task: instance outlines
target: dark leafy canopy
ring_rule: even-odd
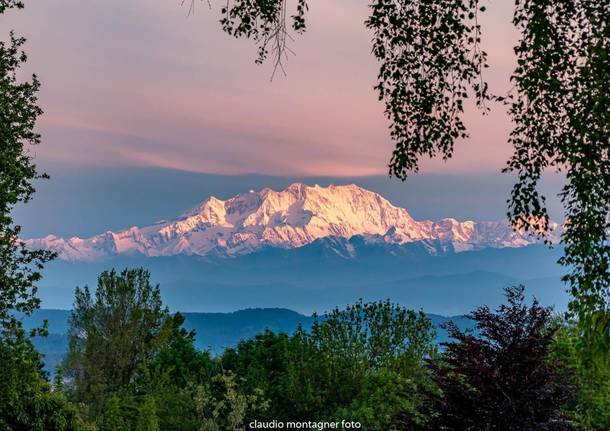
[[[506,289],[507,303],[493,313],[487,306],[478,309],[469,316],[476,322],[478,335],[464,333],[454,325],[448,325],[449,332],[454,342],[444,343],[445,351],[440,361],[433,362],[434,379],[441,392],[431,396],[432,411],[424,429],[465,431],[470,430],[568,430],[573,428],[562,418],[561,408],[574,397],[576,387],[565,365],[558,361],[548,359],[557,327],[551,323],[551,309],[542,307],[535,301],[530,307],[524,302],[523,287]]]
[[[76,411],[61,394],[52,392],[43,372],[41,358],[15,314],[20,313],[29,314],[39,306],[35,284],[40,279],[42,266],[53,255],[43,251],[31,251],[25,248],[18,239],[20,227],[14,224],[10,213],[16,204],[27,202],[34,192],[32,181],[39,177],[26,146],[40,143],[40,137],[34,130],[36,120],[42,112],[37,105],[36,95],[40,83],[34,75],[30,81],[18,81],[17,72],[26,59],[25,53],[21,50],[25,40],[10,32],[8,41],[0,41],[0,430],[37,430],[59,431],[80,430],[84,427]],[[0,0],[0,15],[12,8],[23,8],[22,2],[10,0]],[[42,328],[37,333],[45,333]]]
[[[198,351],[194,344],[195,333],[183,328],[184,318],[180,313],[171,317],[161,302],[159,287],[151,284],[148,272],[142,269],[131,269],[117,274],[114,270],[101,273],[94,298],[87,288],[77,289],[74,310],[71,316],[69,334],[69,353],[63,365],[56,389],[65,393],[81,408],[81,412],[98,431],[179,430],[188,431],[245,429],[244,422],[247,418],[261,417],[267,408],[267,402],[259,388],[244,392],[239,384],[242,378],[221,369],[219,360],[211,357],[208,351]]]
[[[26,54],[20,49],[26,40],[16,36],[11,32],[8,41],[0,41],[0,330],[6,335],[19,330],[19,324],[14,317],[14,312],[29,313],[39,306],[39,301],[36,297],[36,289],[35,284],[41,277],[40,271],[44,262],[51,258],[53,254],[43,251],[33,251],[26,249],[18,239],[21,228],[12,221],[11,212],[17,203],[29,201],[34,191],[32,181],[39,177],[26,146],[40,143],[40,136],[34,131],[36,120],[42,112],[37,105],[36,95],[40,84],[35,75],[28,81],[19,81],[16,75],[18,70],[26,60]],[[24,7],[20,2],[2,0],[0,4],[0,14],[13,7]]]
[[[523,36],[516,50],[518,66],[514,73],[515,94],[510,98],[510,113],[516,126],[510,137],[515,150],[506,170],[517,173],[519,179],[512,192],[510,203],[510,215],[516,223],[538,230],[546,228],[548,220],[543,197],[536,191],[537,183],[546,168],[555,168],[566,172],[567,182],[561,194],[567,221],[563,235],[566,250],[561,262],[573,269],[564,279],[569,283],[574,300],[570,308],[579,318],[586,339],[595,342],[595,346],[604,350],[610,349],[610,56],[610,2],[606,0],[566,0],[554,1],[516,1],[514,23]]]
[[[279,68],[284,72],[283,61],[291,50],[287,44],[292,40],[289,32],[290,28],[297,33],[303,33],[306,28],[304,16],[308,8],[306,0],[296,0],[295,12],[289,16],[288,5],[288,0],[228,0],[226,6],[221,9],[222,16],[221,21],[223,30],[234,37],[245,37],[253,39],[258,44],[258,57],[256,62],[261,65],[271,52],[274,63],[274,72]]]
[[[208,351],[198,351],[195,346],[195,331],[187,331],[183,326],[185,319],[182,314],[176,313],[169,322],[171,328],[163,345],[147,362],[145,367],[146,377],[153,377],[154,382],[166,385],[170,383],[183,389],[194,382],[200,382],[208,380],[216,371],[214,363]]]
[[[365,25],[374,31],[373,54],[381,62],[376,89],[385,105],[385,112],[390,121],[390,134],[396,145],[390,164],[390,173],[404,180],[409,172],[417,172],[419,159],[422,155],[433,157],[439,153],[444,159],[451,157],[455,140],[469,136],[461,117],[469,91],[474,90],[478,104],[485,109],[485,102],[490,99],[487,84],[482,79],[481,72],[486,65],[486,53],[480,49],[481,32],[477,14],[485,9],[476,0],[399,1],[393,0],[377,0],[371,3],[372,12]]]
[[[23,2],[18,0],[0,0],[0,13],[4,13],[7,9],[14,8],[22,9],[24,6]]]

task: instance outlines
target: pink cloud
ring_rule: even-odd
[[[9,15],[14,27],[29,38],[30,70],[39,73],[43,83],[41,97],[46,113],[40,124],[46,142],[35,151],[39,160],[103,165],[126,164],[160,166],[197,171],[236,173],[255,172],[270,174],[349,175],[384,173],[392,148],[382,110],[373,89],[378,66],[370,53],[370,35],[363,24],[368,12],[367,5],[349,0],[310,1],[309,31],[292,45],[297,54],[287,62],[288,77],[269,82],[271,68],[254,66],[255,47],[247,41],[234,40],[221,32],[216,11],[209,11],[203,2],[190,18],[178,3],[164,0],[138,0],[130,2],[119,0],[64,0],[60,2],[29,2],[24,13]],[[455,159],[449,162],[424,161],[426,171],[483,171],[500,169],[511,151],[506,142],[510,125],[501,106],[491,116],[483,118],[471,108],[466,115],[473,139],[458,146]],[[493,86],[504,92],[512,64],[511,49],[515,36],[510,25],[510,5],[492,4],[483,24],[493,67],[489,77]]]

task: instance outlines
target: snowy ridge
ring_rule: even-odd
[[[335,237],[348,239],[357,235],[372,243],[405,244],[420,241],[437,241],[455,252],[485,248],[522,247],[536,242],[535,238],[513,230],[507,221],[488,222],[460,221],[449,218],[437,221],[415,221],[404,208],[396,207],[380,195],[355,185],[321,187],[294,183],[281,192],[267,189],[240,194],[225,201],[211,197],[175,220],[159,222],[145,227],[134,227],[118,232],[109,231],[86,239],[75,237],[65,239],[50,235],[44,238],[25,240],[30,248],[43,248],[56,251],[61,259],[69,261],[95,261],[119,254],[153,256],[167,256],[180,254],[221,257],[230,257],[251,253],[267,247],[296,248],[309,244],[318,239]],[[553,223],[550,230],[557,235],[558,225]]]

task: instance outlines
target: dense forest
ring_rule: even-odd
[[[610,363],[599,364],[597,377],[592,378],[578,356],[575,326],[534,301],[527,303],[523,286],[506,289],[506,303],[496,310],[480,307],[469,316],[476,324],[475,331],[464,332],[449,323],[450,342],[434,344],[434,326],[425,315],[389,302],[357,303],[315,318],[310,329],[299,328],[291,335],[266,331],[217,355],[195,348],[195,332],[183,329],[184,316],[170,313],[161,301],[160,287],[151,283],[147,270],[136,269],[101,273],[94,294],[87,287],[76,289],[74,306],[69,323],[69,352],[50,384],[36,374],[43,361],[26,340],[21,344],[27,354],[30,380],[22,380],[25,369],[14,366],[3,375],[4,399],[0,412],[4,429],[111,430],[234,430],[293,426],[308,429],[425,430],[482,430],[487,429],[534,430],[607,429],[610,425]],[[3,345],[5,355],[13,347]]]

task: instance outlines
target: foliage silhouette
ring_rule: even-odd
[[[569,430],[574,429],[562,412],[562,407],[574,398],[577,388],[571,372],[566,364],[554,358],[549,359],[549,354],[558,325],[552,322],[552,310],[539,305],[535,299],[529,307],[525,302],[523,287],[506,288],[507,301],[494,312],[487,307],[480,307],[469,316],[476,322],[476,334],[464,333],[451,323],[447,328],[455,341],[443,344],[445,350],[440,360],[431,362],[431,367],[438,390],[428,392],[428,421],[421,427],[413,426],[410,414],[398,415],[406,429],[455,430]]]
[[[37,100],[40,83],[35,74],[29,81],[19,81],[18,71],[28,59],[23,49],[25,39],[10,31],[8,41],[0,41],[0,430],[34,430],[67,431],[84,429],[84,424],[79,418],[78,413],[61,394],[53,392],[42,370],[42,362],[17,315],[30,315],[41,304],[36,295],[36,283],[40,280],[42,267],[54,254],[43,250],[28,250],[19,239],[21,227],[14,223],[11,213],[17,203],[27,203],[34,193],[33,180],[47,177],[38,173],[27,146],[40,144],[41,139],[35,130],[36,121],[42,113]],[[23,2],[13,0],[0,0],[0,16],[12,9],[23,9]],[[45,335],[47,330],[43,327],[32,330],[30,335]]]

